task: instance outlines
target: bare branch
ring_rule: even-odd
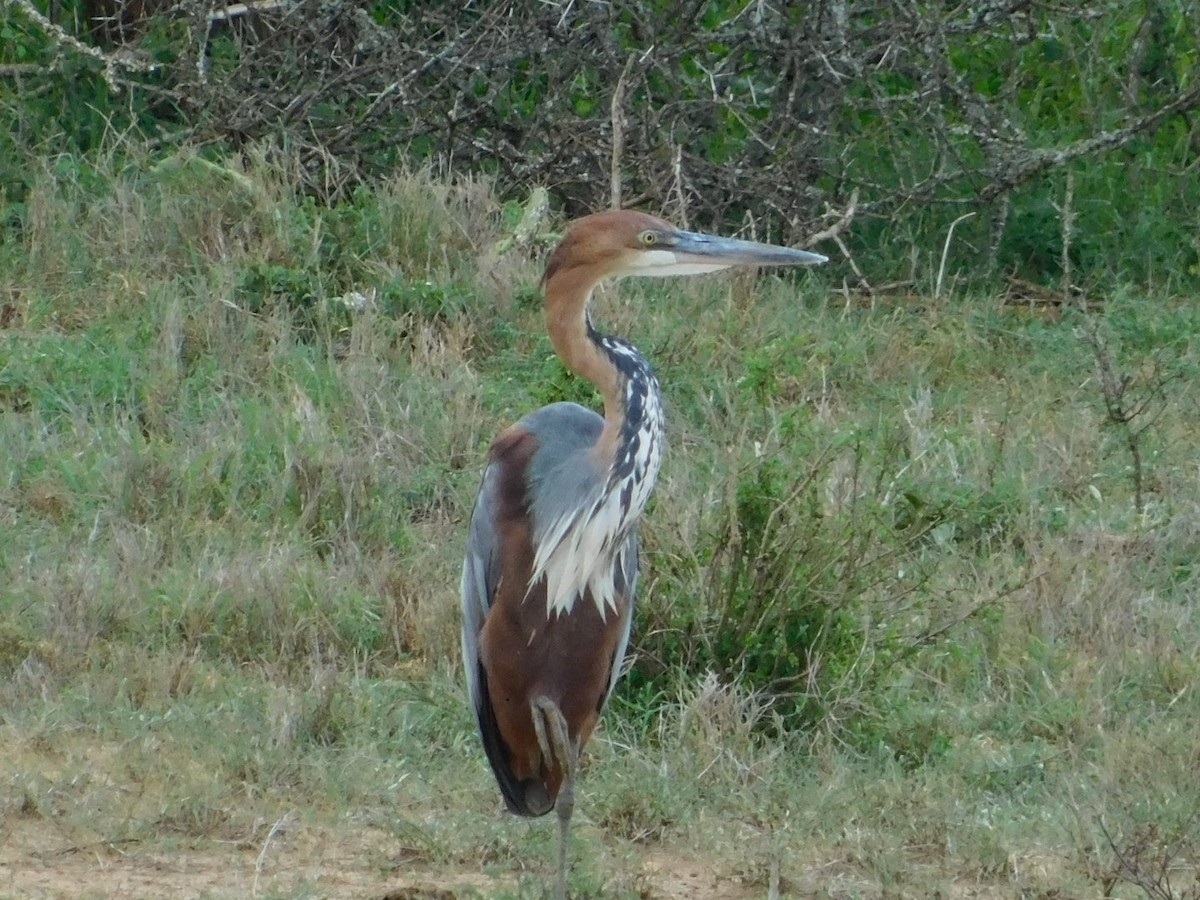
[[[751,4],[716,22],[700,15],[704,4],[528,4],[513,0],[461,6],[413,4],[381,21],[352,0],[102,0],[120,23],[149,7],[166,26],[183,19],[191,28],[121,28],[121,34],[182,35],[172,63],[148,78],[152,65],[134,46],[102,51],[39,15],[32,0],[0,0],[28,18],[58,49],[100,66],[111,88],[161,92],[196,139],[233,145],[280,136],[300,152],[309,188],[329,199],[391,170],[399,155],[409,153],[460,169],[492,172],[504,192],[519,196],[545,186],[570,215],[612,203],[647,205],[703,227],[729,227],[752,219],[758,232],[793,243],[831,241],[861,261],[854,274],[863,284],[919,274],[867,270],[897,261],[859,253],[859,230],[874,219],[921,221],[904,235],[915,246],[942,239],[951,220],[982,212],[989,229],[985,270],[992,271],[1004,248],[1012,208],[1047,172],[1128,144],[1200,106],[1200,87],[1179,74],[1130,84],[1119,42],[1128,32],[1128,59],[1167,53],[1172,64],[1186,61],[1188,46],[1145,48],[1150,34],[1106,27],[1124,14],[1118,0],[985,0],[939,6],[916,0],[864,0],[852,8],[845,0],[817,0],[800,24],[780,4]],[[1089,68],[1081,84],[1104,109],[1081,108],[1069,132],[1045,127],[1028,108],[1027,95],[1042,83],[1053,93],[1062,70],[1032,67],[1019,48],[1034,41],[1068,43]],[[1097,54],[1078,22],[1116,46]],[[1198,163],[1184,154],[1169,177],[1188,178]],[[51,77],[54,73],[8,67],[0,77]],[[1069,246],[1072,223],[1062,220]]]
[[[96,47],[84,43],[45,16],[33,6],[31,0],[5,0],[5,5],[18,9],[52,40],[59,50],[94,59],[101,64],[103,75],[111,90],[119,91],[118,72],[151,72],[158,68],[157,64],[134,52],[124,48],[107,53]]]

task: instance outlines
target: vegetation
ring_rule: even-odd
[[[25,227],[4,242],[0,390],[3,465],[0,648],[7,890],[26,896],[41,867],[90,872],[97,853],[130,879],[152,860],[232,856],[206,884],[210,896],[339,894],[349,881],[381,894],[395,884],[536,895],[551,830],[491,815],[496,801],[458,684],[455,589],[462,534],[486,441],[525,409],[565,395],[590,400],[560,370],[540,329],[537,254],[499,250],[519,216],[478,180],[403,173],[333,210],[306,200],[288,169],[259,158],[215,164],[186,153],[156,161],[110,156],[50,160],[27,193]],[[672,448],[645,530],[645,578],[632,667],[590,757],[579,841],[590,848],[575,885],[585,895],[659,896],[699,865],[715,896],[758,895],[773,882],[795,895],[927,895],[969,882],[984,892],[1139,895],[1132,873],[1168,872],[1178,898],[1195,882],[1200,629],[1194,560],[1200,513],[1195,477],[1196,304],[1128,289],[1096,311],[1029,312],[971,293],[887,306],[847,303],[814,276],[795,281],[767,276],[626,285],[599,298],[600,319],[640,342],[659,366],[671,402]],[[1154,400],[1136,427],[1141,467],[1135,470],[1098,366]],[[196,864],[144,887],[150,897]]]
[[[616,196],[689,221],[818,242],[836,260],[814,273],[627,283],[596,298],[597,321],[636,342],[658,367],[669,403],[670,450],[643,529],[643,572],[630,669],[588,750],[571,888],[592,897],[1200,897],[1200,522],[1196,196],[1197,14],[1192,1],[965,4],[815,2],[806,21],[766,4],[610,4],[604,24],[569,4],[321,4],[255,7],[7,0],[0,57],[0,311],[0,896],[540,896],[554,841],[550,826],[502,817],[460,685],[457,584],[466,521],[489,439],[529,409],[554,400],[598,401],[559,365],[542,330],[538,275],[566,213]],[[577,143],[551,154],[565,115]],[[378,55],[344,67],[358,41]]]
[[[394,0],[254,0],[242,5],[207,0],[43,0],[4,0],[11,13],[0,49],[0,75],[10,70],[14,97],[0,86],[0,106],[15,125],[0,140],[0,179],[20,195],[26,182],[20,161],[26,149],[94,149],[108,128],[152,148],[184,142],[232,153],[269,139],[286,148],[308,193],[335,203],[413,159],[491,175],[507,197],[546,187],[570,215],[613,203],[653,207],[701,228],[754,231],[805,246],[822,236],[856,290],[932,282],[946,256],[953,274],[1091,287],[1149,280],[1169,290],[1196,286],[1200,260],[1191,213],[1200,202],[1196,172],[1200,7],[1195,0],[1081,0],[1067,4],[1026,0],[966,0],[951,5],[914,0],[821,0],[800,6],[713,0],[697,3],[638,0],[586,4],[487,0],[452,5]]]

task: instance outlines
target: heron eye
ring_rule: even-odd
[[[639,239],[644,246],[652,246],[657,242],[658,238],[657,234],[653,231],[647,230],[640,233]]]

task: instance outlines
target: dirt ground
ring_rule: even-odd
[[[429,867],[396,865],[384,872],[378,862],[387,858],[387,843],[394,840],[379,832],[356,830],[353,835],[339,835],[302,827],[281,827],[264,843],[206,841],[195,845],[149,848],[137,842],[77,844],[64,839],[51,823],[23,818],[0,825],[0,898],[48,900],[52,898],[170,898],[201,897],[210,899],[294,896],[367,900],[449,900],[460,897],[486,897],[517,886],[481,873],[436,871]],[[629,874],[642,896],[659,900],[739,900],[759,894],[733,881],[715,877],[702,863],[659,853],[645,856],[641,872]]]

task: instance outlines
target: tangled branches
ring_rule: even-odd
[[[274,135],[301,155],[310,187],[330,199],[416,155],[456,169],[491,172],[509,192],[547,186],[571,213],[598,207],[620,194],[623,204],[655,207],[694,225],[756,228],[790,241],[846,228],[852,204],[860,233],[899,214],[931,217],[940,230],[967,211],[978,211],[992,261],[1004,237],[1013,196],[1053,171],[1144,138],[1172,119],[1185,119],[1191,159],[1200,154],[1200,138],[1187,116],[1200,105],[1200,89],[1187,62],[1200,46],[1196,0],[1156,0],[1133,9],[1118,0],[965,0],[946,5],[914,0],[822,0],[802,6],[761,2],[574,2],[366,3],[349,0],[251,0],[227,7],[210,0],[83,0],[95,5],[155,10],[142,24],[143,42],[166,47],[164,73],[142,76],[170,96],[190,138],[236,145]]]

